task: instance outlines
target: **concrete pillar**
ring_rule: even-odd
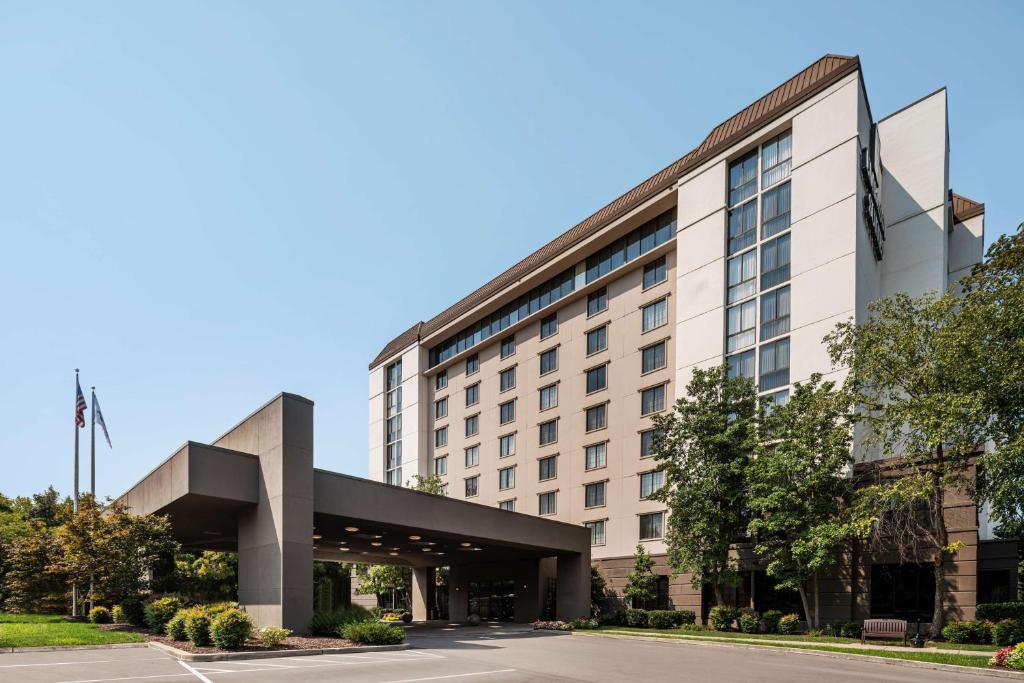
[[[258,626],[282,626],[301,634],[307,631],[313,608],[313,403],[295,395],[281,394],[218,440],[214,445],[258,455],[260,465],[258,503],[240,513],[238,524],[239,601]]]
[[[465,567],[451,566],[449,570],[449,620],[453,622],[464,622],[468,617],[468,581]]]
[[[571,556],[558,556],[557,561],[557,581],[556,618],[565,621],[590,614],[590,562],[589,553]]]
[[[414,621],[425,621],[431,618],[436,595],[436,571],[434,567],[413,567],[412,572],[412,616]]]

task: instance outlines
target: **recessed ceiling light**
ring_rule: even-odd
[[[410,535],[409,538],[410,540],[417,541],[421,540],[422,537],[418,535]]]
[[[421,551],[426,552],[431,552],[431,548],[427,547],[425,547],[421,549],[423,550]]]
[[[397,552],[390,552],[389,555],[392,556],[397,556],[400,554]]]
[[[350,549],[345,547],[341,547],[340,546],[339,551],[344,552],[350,552]]]
[[[318,534],[315,534],[312,536],[313,540],[318,540],[322,539],[322,535]]]
[[[426,542],[427,545],[432,546],[436,545],[436,542]]]
[[[446,554],[442,551],[440,551],[435,554],[437,555],[442,555]]]
[[[372,535],[372,538],[378,539],[383,538],[383,535],[379,534],[374,534],[376,535]]]
[[[471,547],[472,544],[468,542],[463,542],[459,544],[463,547]]]
[[[367,555],[369,554],[368,551],[363,551],[359,554],[363,555]]]
[[[340,546],[341,545],[347,545],[347,541],[343,540],[342,540],[338,542]]]
[[[390,549],[394,551],[398,551],[401,549],[398,547],[391,547]]]
[[[372,543],[371,541],[371,546],[377,547],[382,546],[382,543],[378,541],[373,541]]]
[[[473,547],[472,550],[475,551],[480,551],[483,550],[479,547]]]
[[[358,527],[352,526],[349,526],[345,527],[345,530],[349,532],[354,533],[359,531]]]

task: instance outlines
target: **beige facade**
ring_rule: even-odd
[[[661,510],[658,504],[641,498],[641,477],[655,466],[641,455],[641,435],[652,426],[642,407],[644,389],[665,386],[663,408],[671,408],[696,368],[727,363],[752,377],[763,395],[785,401],[790,387],[818,372],[839,381],[846,371],[832,366],[821,339],[841,321],[866,319],[869,302],[896,292],[940,291],[963,276],[982,257],[984,206],[953,194],[949,186],[950,152],[945,88],[939,90],[886,117],[874,119],[858,59],[827,56],[721,125],[697,148],[430,321],[417,324],[386,347],[370,366],[370,477],[402,484],[416,474],[440,473],[450,496],[541,515],[543,493],[557,494],[556,519],[576,524],[603,523],[603,538],[596,534],[592,555],[614,569],[641,543],[655,556],[665,553],[660,538],[642,538],[643,515]],[[606,272],[590,268],[613,243],[660,215],[672,221],[671,237],[630,257],[629,251]],[[559,299],[505,320],[503,308],[562,272],[572,283]],[[386,373],[401,360],[402,402],[388,409]],[[664,366],[645,374],[641,362],[643,348],[665,342]],[[664,299],[664,324],[645,332],[643,306]],[[605,363],[608,388],[587,392],[587,370]],[[587,332],[607,325],[607,349],[588,354]],[[643,272],[664,258],[665,280],[645,288]],[[588,431],[587,409],[606,405],[606,426]],[[605,465],[588,470],[587,447],[605,443]],[[601,289],[607,292],[607,310],[588,315],[588,300]],[[588,505],[587,484],[604,484],[603,505]],[[541,424],[557,420],[557,441],[542,445]],[[542,375],[541,354],[555,348],[558,369]],[[557,406],[541,409],[541,390],[557,386]],[[557,476],[545,479],[539,461],[557,455]],[[400,449],[386,435],[396,416],[401,420]],[[515,453],[501,458],[501,438],[514,433]],[[501,405],[515,404],[514,420],[501,424]],[[557,333],[542,335],[543,321],[557,315]],[[502,389],[502,371],[515,370],[515,386]],[[515,352],[502,357],[503,340],[514,337]],[[515,467],[514,486],[509,485],[508,467]],[[434,434],[448,428],[444,441]]]

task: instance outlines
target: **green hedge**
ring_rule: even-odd
[[[726,631],[730,629],[733,623],[739,616],[739,610],[721,605],[716,605],[710,609],[708,619],[709,623],[715,630],[722,631]]]
[[[787,614],[780,618],[778,625],[778,631],[780,634],[789,635],[795,634],[799,630],[800,624],[800,616],[794,613]]]
[[[993,624],[988,621],[980,620],[978,621],[952,621],[942,629],[943,638],[950,643],[967,644],[991,644]]]
[[[88,617],[90,622],[96,624],[107,624],[111,623],[112,619],[110,610],[102,606],[95,606],[89,613]]]
[[[210,625],[210,636],[213,643],[219,648],[230,649],[238,648],[245,644],[252,632],[254,626],[248,615],[238,609],[230,609],[220,613],[213,618]]]
[[[634,627],[644,627],[648,626],[648,615],[647,610],[630,608],[625,611],[624,619],[627,626]]]
[[[177,641],[182,641],[187,640],[187,636],[185,622],[186,610],[180,610],[165,624],[165,633],[170,637]]]
[[[164,597],[149,602],[145,605],[144,612],[146,625],[157,633],[163,633],[166,624],[182,606],[179,600],[174,597]]]
[[[976,606],[976,619],[997,622],[1007,619],[1011,619],[1024,621],[1024,601],[1019,601],[1015,602],[995,603],[983,603]]]
[[[398,626],[375,621],[362,621],[348,624],[340,629],[339,635],[346,639],[359,644],[370,645],[383,645],[398,644],[403,642],[405,636],[404,629]]]
[[[315,613],[309,625],[311,635],[326,637],[336,636],[341,628],[348,624],[363,621],[371,621],[376,619],[370,611],[358,605],[352,605],[348,608],[331,612],[319,612]]]
[[[762,620],[766,633],[777,633],[779,629],[779,622],[783,615],[782,611],[776,610],[768,610],[763,613]]]
[[[991,631],[991,639],[993,644],[1000,646],[1005,646],[1014,645],[1019,642],[1024,642],[1024,620],[1008,619],[1003,619],[993,625]]]
[[[196,606],[185,611],[184,618],[184,626],[186,635],[189,641],[198,646],[210,645],[210,634],[211,618],[209,613],[204,607]]]

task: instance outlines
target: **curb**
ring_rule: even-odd
[[[664,638],[596,633],[573,632],[573,636],[578,635],[593,637],[642,640],[647,642],[680,643],[687,645],[702,645],[710,647],[733,647],[751,649],[768,652],[787,652],[831,658],[858,661],[870,661],[882,664],[932,670],[1001,678],[1019,681],[1024,681],[1024,674],[1004,670],[897,659],[841,652],[831,652],[790,647],[785,648],[738,643],[725,643],[718,641],[704,642],[696,639]]]
[[[164,652],[179,660],[188,661],[205,662],[257,659],[267,659],[287,657],[363,653],[406,650],[411,649],[411,644],[346,647],[294,650],[282,650],[239,652],[205,653],[190,653],[156,641],[150,641],[144,645]]]
[[[138,642],[134,643],[127,643],[84,645],[51,646],[0,648],[0,654],[61,651],[119,649],[136,648],[147,647],[147,642]]]

